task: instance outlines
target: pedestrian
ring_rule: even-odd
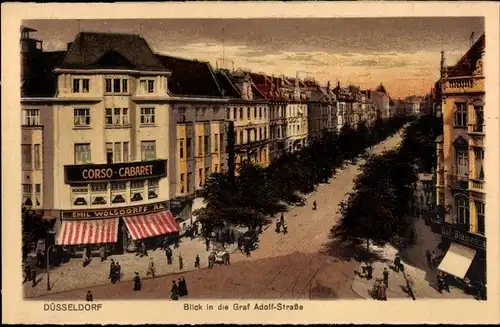
[[[141,280],[138,272],[135,272],[135,276],[133,280],[134,284],[133,291],[140,291],[141,289]]]
[[[431,254],[431,256],[432,268],[438,267],[437,266],[437,257],[435,251],[433,250]]]
[[[180,247],[179,242],[179,235],[175,235],[174,238],[174,249],[176,249]]]
[[[28,264],[27,263],[24,267],[24,276],[23,285],[26,281],[30,281],[31,279],[31,266]]]
[[[209,251],[210,243],[210,241],[208,237],[207,237],[205,241],[206,249],[206,251]]]
[[[179,261],[179,270],[183,270],[183,258],[181,254],[179,253],[178,259]]]
[[[317,210],[317,205],[316,201],[313,201],[313,209],[314,211]]]
[[[142,256],[148,256],[148,252],[147,247],[145,243],[145,242],[140,243],[142,244]]]
[[[179,290],[178,285],[177,285],[175,280],[172,281],[171,295],[171,299],[175,301],[176,300],[178,300],[179,294]]]
[[[282,224],[282,223],[281,221],[277,221],[276,224],[275,231],[276,233],[280,233],[280,228]]]
[[[188,294],[187,286],[186,281],[184,277],[181,277],[179,280],[179,288],[181,296],[187,296]]]
[[[213,253],[210,253],[208,257],[208,266],[210,269],[214,267],[213,266],[214,257]]]
[[[384,284],[388,287],[389,272],[388,271],[386,267],[384,267],[383,274],[383,280]]]
[[[39,249],[36,254],[36,266],[40,268],[43,266],[43,255],[40,249]]]
[[[35,287],[37,282],[36,279],[36,267],[32,267],[31,273],[32,281],[32,287]]]
[[[101,246],[99,250],[101,262],[103,262],[105,259],[105,251],[104,246]]]
[[[387,301],[387,287],[385,283],[381,283],[379,286],[379,300],[383,301]]]
[[[173,260],[173,253],[171,248],[169,247],[171,246],[167,246],[166,250],[167,262],[168,265],[171,265],[173,261],[172,258]]]
[[[121,267],[119,263],[120,262],[116,262],[115,269],[115,277],[117,282],[120,282],[121,280],[122,273],[121,271]]]
[[[113,259],[111,259],[110,267],[109,270],[109,274],[108,278],[111,279],[114,271],[115,265],[115,263]]]
[[[432,256],[430,251],[428,250],[426,250],[426,256],[428,267],[432,269],[433,268],[432,261]]]
[[[199,254],[197,254],[195,260],[195,265],[194,263],[195,268],[200,268],[200,259]]]
[[[245,242],[244,247],[244,251],[246,255],[246,256],[250,256],[250,247],[248,243],[249,242]]]
[[[394,261],[394,270],[397,274],[399,272],[401,264],[401,260],[399,256],[400,255],[396,255]]]
[[[150,258],[147,274],[147,276],[152,275],[152,277],[155,277],[155,267],[154,263],[153,258]]]
[[[93,300],[93,296],[90,290],[89,290],[86,295],[86,301],[88,302],[92,302]]]
[[[281,213],[280,220],[279,219],[280,223],[282,223],[284,222],[284,213]]]
[[[367,280],[371,280],[372,278],[373,268],[370,262],[368,262],[366,266],[366,276]]]
[[[230,253],[226,250],[224,253],[224,264],[226,265],[230,265]]]

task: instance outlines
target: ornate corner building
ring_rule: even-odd
[[[485,189],[485,175],[484,166],[485,150],[484,146],[485,136],[484,105],[485,91],[483,64],[485,49],[485,38],[484,33],[454,66],[446,66],[443,52],[441,62],[441,77],[436,86],[440,103],[435,103],[435,113],[443,118],[443,134],[437,138],[436,194],[438,204],[442,209],[440,225],[442,237],[442,246],[448,250],[439,268],[461,279],[486,282]]]

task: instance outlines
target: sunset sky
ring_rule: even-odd
[[[355,84],[365,88],[374,88],[382,82],[393,97],[403,97],[414,94],[421,95],[427,93],[438,77],[439,71],[440,51],[445,50],[448,66],[453,64],[469,49],[469,37],[474,31],[476,40],[484,31],[484,19],[475,17],[421,17],[417,18],[340,18],[318,19],[185,19],[151,20],[81,20],[79,25],[76,20],[41,20],[25,21],[23,25],[39,30],[32,35],[44,42],[44,50],[49,51],[66,49],[66,43],[72,41],[79,30],[86,31],[129,33],[142,34],[155,52],[181,57],[209,61],[215,69],[217,59],[221,58],[224,49],[227,68],[236,67],[269,74],[295,76],[298,71],[300,77],[313,77],[321,83]]]

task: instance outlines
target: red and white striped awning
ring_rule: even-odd
[[[149,214],[136,216],[124,217],[126,225],[133,239],[136,240],[143,239],[155,236],[179,232],[179,227],[174,218],[171,212],[167,210],[168,211],[163,211]]]
[[[112,243],[116,243],[118,234],[118,218],[110,218],[106,219],[80,220],[73,221],[67,220],[63,220],[56,240],[56,244],[61,245],[72,245],[93,244]]]

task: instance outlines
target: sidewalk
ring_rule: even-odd
[[[183,258],[183,272],[194,270],[194,262],[197,253],[200,257],[200,268],[204,268],[208,266],[208,252],[206,251],[204,239],[198,238],[191,240],[188,238],[183,238],[178,249],[174,249],[172,245],[173,255],[173,264],[168,266],[165,252],[158,249],[154,251],[148,251],[148,257],[140,257],[132,253],[110,256],[102,263],[99,258],[94,257],[88,266],[82,267],[82,258],[72,258],[69,262],[50,270],[50,278],[51,290],[47,292],[47,277],[45,272],[37,276],[37,284],[33,288],[31,282],[27,282],[23,284],[24,297],[27,298],[37,297],[49,293],[55,293],[111,283],[108,279],[111,259],[120,263],[122,270],[122,281],[129,281],[133,279],[135,272],[139,272],[141,279],[147,279],[146,274],[149,264],[150,258],[153,258],[156,269],[156,276],[160,276],[179,273],[179,253]],[[235,252],[236,244],[229,248],[230,252]]]
[[[360,277],[356,274],[351,285],[352,290],[363,299],[373,299],[369,293],[372,289],[376,279],[381,277],[385,266],[389,272],[389,286],[387,290],[387,296],[388,300],[393,299],[411,298],[404,290],[406,283],[403,273],[395,273],[389,266],[393,265],[393,260],[397,252],[395,248],[389,245],[382,248],[371,245],[371,251],[379,254],[388,261],[378,261],[373,263],[373,277],[371,281]],[[450,286],[450,293],[444,291],[441,295],[435,287],[435,279],[436,273],[435,269],[426,271],[411,266],[406,262],[402,261],[404,266],[405,274],[411,276],[414,283],[414,293],[416,300],[423,299],[473,299],[473,296],[465,294],[462,290]],[[357,270],[361,272],[361,263]]]

